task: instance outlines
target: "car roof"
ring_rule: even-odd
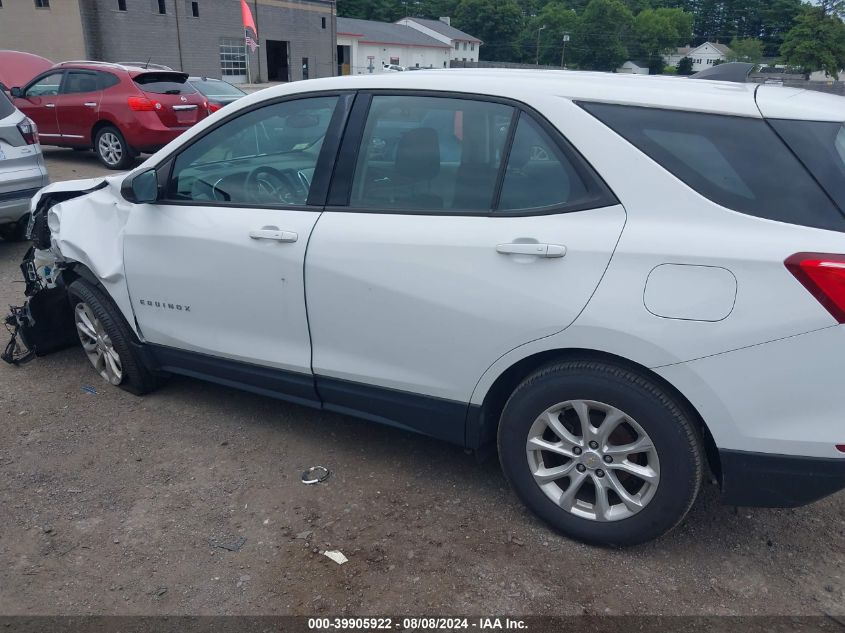
[[[703,112],[760,118],[761,114],[755,102],[755,93],[759,84],[701,80],[669,76],[652,76],[580,71],[488,69],[434,69],[408,73],[367,74],[318,79],[281,85],[263,90],[248,99],[245,105],[273,96],[323,90],[354,89],[394,89],[453,92],[504,97],[531,104],[532,100],[559,97],[566,99]],[[768,87],[773,93],[767,97],[769,101],[785,100],[795,96],[788,90]],[[840,96],[830,101],[839,104],[839,112],[845,103]],[[785,90],[778,96],[777,90]]]

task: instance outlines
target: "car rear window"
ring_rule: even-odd
[[[217,96],[222,96],[226,97],[233,96],[240,97],[246,94],[239,89],[224,81],[208,80],[196,80],[189,82],[203,94],[210,97]]]
[[[0,89],[0,119],[7,117],[15,111],[15,108],[10,101],[6,95]]]
[[[845,217],[801,163],[764,120],[751,118],[608,104],[580,103],[582,107],[685,183],[712,201],[736,211],[767,219],[822,229],[845,231]]]
[[[138,75],[133,78],[134,82],[142,90],[149,93],[162,94],[175,94],[173,95],[196,93],[195,89],[187,82],[187,75],[181,73],[167,72],[152,72]]]

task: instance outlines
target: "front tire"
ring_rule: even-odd
[[[129,168],[138,154],[129,146],[121,132],[115,126],[104,126],[97,131],[94,140],[94,150],[99,160],[106,168],[114,170],[124,170]]]
[[[687,513],[700,489],[704,461],[701,441],[689,414],[664,388],[645,375],[607,363],[583,360],[562,362],[542,368],[522,382],[505,405],[498,432],[499,455],[504,474],[522,501],[537,515],[565,535],[590,544],[628,546],[654,539],[675,527]]]
[[[158,385],[158,378],[146,368],[138,350],[134,345],[135,337],[121,314],[108,296],[99,288],[79,278],[68,286],[68,292],[73,312],[74,321],[80,341],[88,359],[103,379],[110,384],[119,387],[136,395],[142,395],[155,389]]]

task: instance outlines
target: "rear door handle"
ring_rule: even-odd
[[[98,104],[95,102],[86,102],[85,101],[84,106],[89,107],[97,107]]]
[[[47,103],[43,105],[47,108],[54,108],[56,107],[54,103]]]
[[[526,255],[547,258],[558,258],[563,257],[566,253],[566,247],[562,245],[541,243],[518,243],[511,243],[499,244],[495,247],[498,253],[505,254]]]
[[[281,230],[274,228],[264,228],[259,230],[253,230],[249,232],[249,237],[256,240],[263,239],[289,243],[296,242],[298,238],[298,234],[294,232]]]

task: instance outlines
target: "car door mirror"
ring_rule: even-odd
[[[20,98],[24,96],[23,90],[19,87],[12,87],[10,91],[11,96],[16,98]]]
[[[148,170],[127,178],[123,182],[121,188],[121,193],[125,199],[136,204],[151,203],[156,202],[159,196],[158,176],[155,169]]]

